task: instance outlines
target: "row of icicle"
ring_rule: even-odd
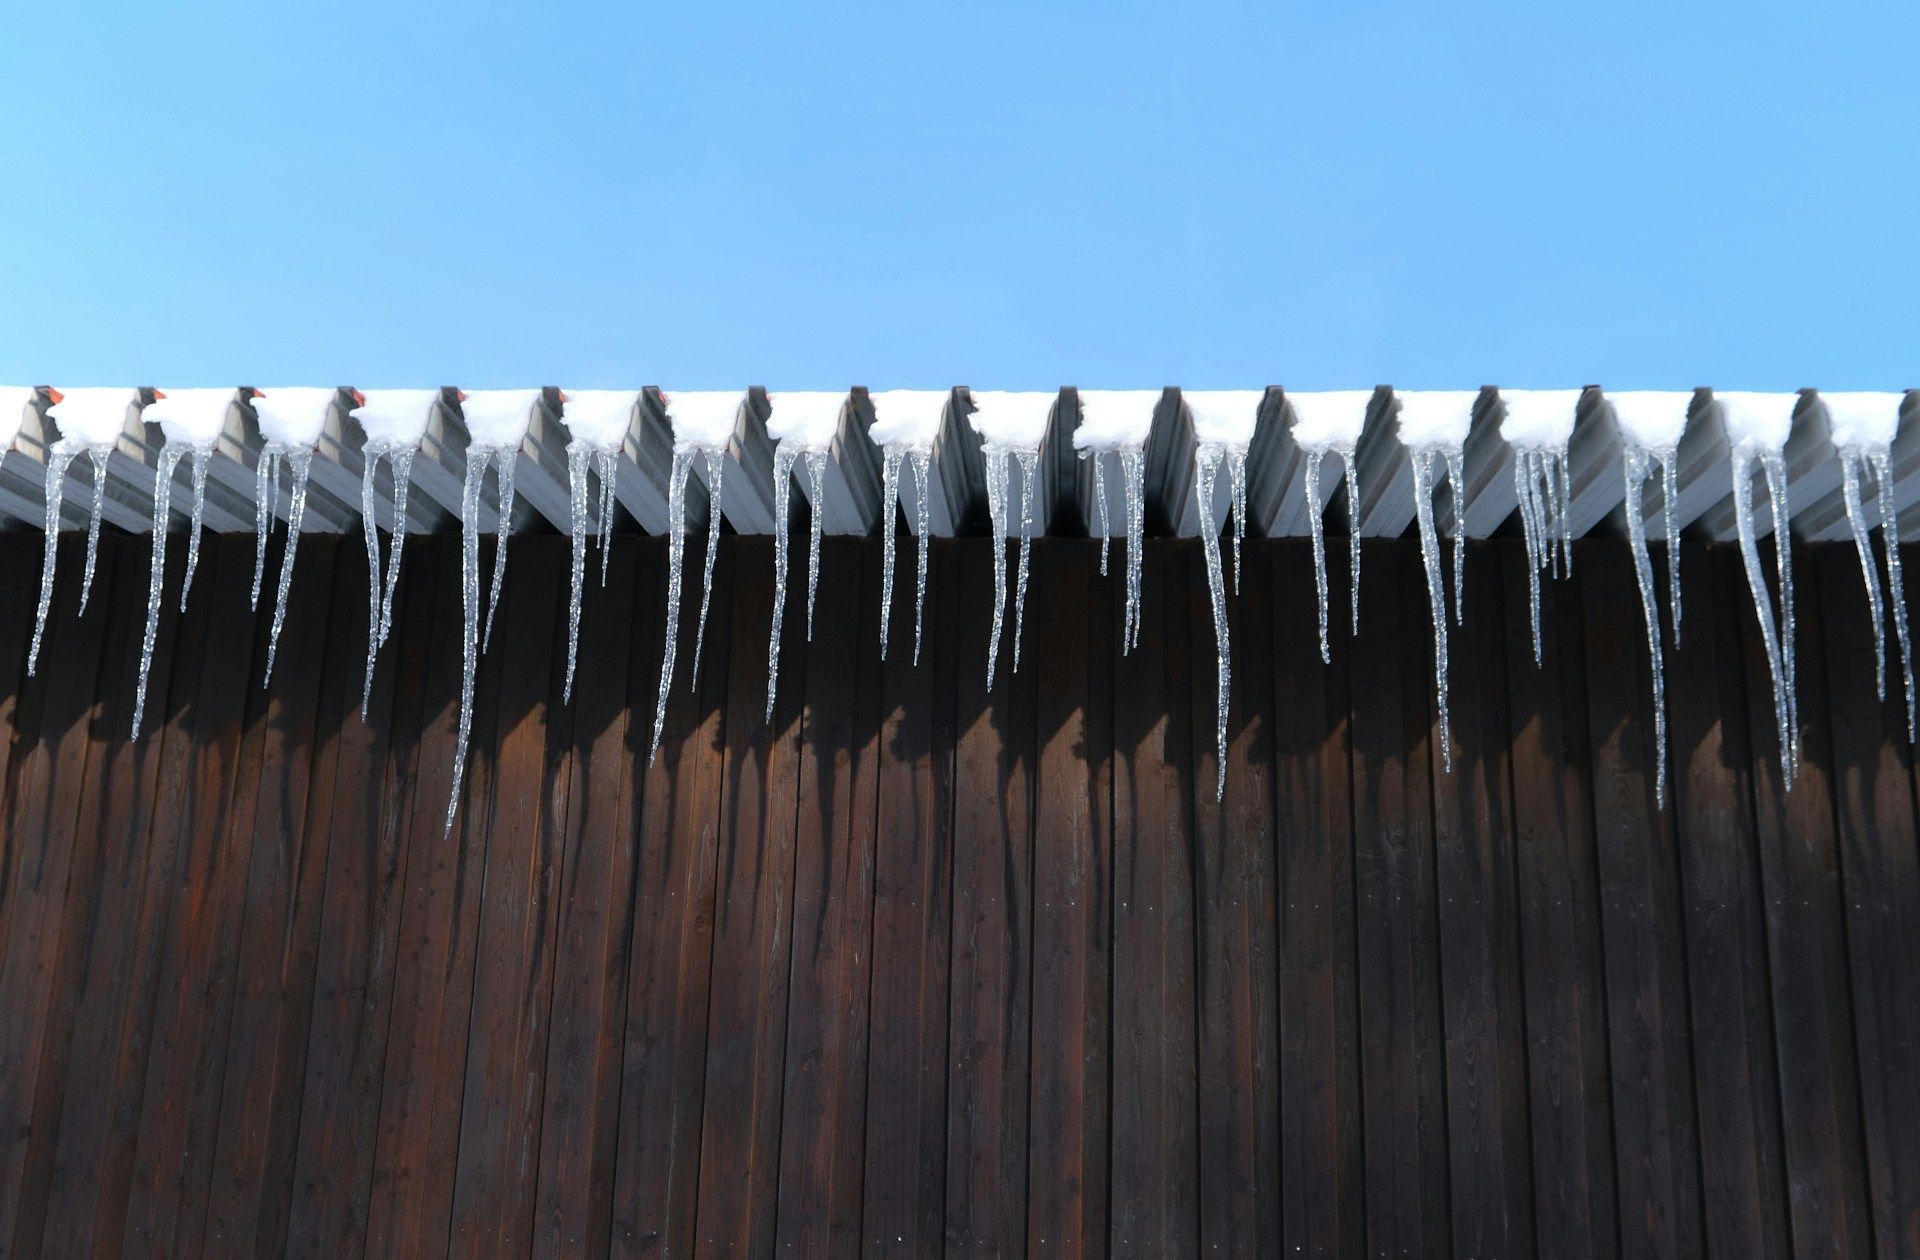
[[[1765,480],[1776,536],[1785,538],[1790,517],[1783,449],[1735,438],[1730,442],[1733,494],[1741,551],[1771,670],[1783,776],[1789,791],[1800,760],[1794,666],[1793,588],[1789,546],[1776,547],[1777,610],[1761,569],[1753,500],[1754,463]],[[1436,714],[1443,768],[1451,770],[1448,670],[1449,602],[1454,626],[1464,623],[1464,441],[1408,441],[1417,520],[1435,641]],[[1621,425],[1626,524],[1648,637],[1658,753],[1656,793],[1664,806],[1668,774],[1662,638],[1642,488],[1658,469],[1667,558],[1667,622],[1678,647],[1682,621],[1675,517],[1677,441],[1647,446]],[[454,821],[471,729],[477,657],[489,648],[508,550],[497,546],[482,621],[478,538],[483,473],[496,468],[500,530],[512,520],[517,441],[470,445],[462,498],[463,669],[455,772],[446,825]],[[995,608],[986,664],[988,687],[993,687],[1008,604],[1013,610],[1012,668],[1020,669],[1039,447],[983,442],[986,488],[994,535]],[[362,515],[369,561],[369,640],[362,713],[365,717],[377,653],[391,635],[414,446],[370,434],[364,446]],[[1572,573],[1571,482],[1565,437],[1555,442],[1513,446],[1511,471],[1528,562],[1532,637],[1536,666],[1542,661],[1540,581]],[[1844,501],[1876,627],[1882,626],[1883,603],[1863,488],[1874,486],[1885,553],[1887,593],[1905,677],[1909,738],[1914,737],[1915,687],[1898,548],[1889,441],[1841,444]],[[710,604],[724,471],[731,444],[682,441],[675,448],[668,480],[669,572],[664,655],[650,757],[661,741],[678,643],[687,488],[696,458],[703,462],[711,504],[693,674],[696,678]],[[568,447],[572,556],[565,697],[570,701],[575,672],[590,520],[602,540],[600,579],[604,586],[620,449],[575,439]],[[132,728],[139,736],[159,614],[173,474],[182,458],[190,461],[193,498],[182,610],[194,576],[212,440],[179,441],[168,438],[157,457],[150,587]],[[268,440],[256,463],[256,565],[251,594],[256,608],[265,576],[268,530],[280,498],[283,463],[290,476],[287,541],[280,567],[263,684],[270,679],[284,617],[314,449]],[[791,481],[804,470],[813,504],[808,561],[807,638],[812,639],[827,451],[780,441],[774,455],[776,586],[768,661],[767,717],[774,712],[786,585]],[[1126,588],[1122,652],[1139,645],[1145,438],[1080,450],[1094,461],[1102,575],[1107,574],[1109,529],[1104,454],[1114,454],[1124,497]],[[894,511],[902,499],[902,467],[911,467],[916,486],[917,580],[914,661],[919,662],[925,606],[932,443],[918,442],[883,447],[884,560],[880,646],[886,656],[895,571]],[[1352,633],[1360,631],[1358,489],[1353,432],[1343,439],[1305,445],[1304,487],[1314,555],[1321,657],[1331,660],[1322,476],[1328,456],[1339,456],[1347,482]],[[90,456],[95,479],[80,606],[84,614],[94,572],[110,444],[62,437],[48,447],[46,466],[46,552],[28,673],[35,669],[51,600],[64,477],[79,454]],[[1195,454],[1201,517],[1211,523],[1219,470],[1228,471],[1234,590],[1238,591],[1249,441],[1199,441]],[[1226,580],[1218,530],[1201,529],[1217,646],[1217,794],[1224,789],[1230,668]],[[383,455],[392,466],[395,531],[384,564],[375,518],[374,470]],[[1449,601],[1437,514],[1442,479],[1452,495],[1452,589]],[[1887,644],[1876,629],[1876,679],[1884,696]],[[1018,549],[1010,602],[1007,544],[1017,531]],[[1011,472],[1021,471],[1018,517],[1013,514]]]

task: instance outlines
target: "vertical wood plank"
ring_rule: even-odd
[[[1445,1085],[1437,950],[1433,826],[1429,755],[1432,738],[1432,630],[1417,553],[1404,546],[1371,546],[1363,561],[1363,614],[1352,657],[1354,848],[1359,980],[1361,1075],[1365,1093],[1367,1249],[1377,1254],[1440,1254],[1451,1245]]]
[[[1817,567],[1808,566],[1799,597],[1798,685],[1804,754],[1790,791],[1785,790],[1779,766],[1779,732],[1772,718],[1770,676],[1757,622],[1743,617],[1750,741],[1753,752],[1755,825],[1766,911],[1792,1239],[1796,1253],[1865,1254],[1870,1238],[1852,1014],[1831,789],[1832,750],[1827,709],[1816,699],[1826,694],[1824,618],[1813,612],[1826,606]]]
[[[1875,626],[1868,614],[1858,561],[1849,547],[1818,548],[1820,601],[1806,615],[1824,617],[1827,713],[1832,742],[1833,784],[1854,1019],[1856,1031],[1874,1249],[1881,1255],[1920,1254],[1920,1153],[1913,1136],[1920,1133],[1920,1080],[1911,1069],[1920,1053],[1920,976],[1912,966],[1913,944],[1920,939],[1920,875],[1913,793],[1913,760],[1908,746],[1902,672],[1890,625]],[[1884,697],[1875,697],[1872,661],[1876,634],[1885,634],[1888,656]],[[1818,703],[1814,693],[1807,692],[1802,703]]]
[[[1036,670],[1037,760],[1033,845],[1033,943],[1032,1058],[1027,1250],[1030,1254],[1097,1256],[1106,1255],[1111,955],[1111,835],[1113,662],[1112,585],[1124,579],[1124,562],[1107,577],[1097,575],[1097,542],[1049,538],[1035,544],[1032,581],[1044,598],[1044,616],[1036,621],[1030,646]]]
[[[874,1256],[916,1256],[942,1247],[945,1217],[949,960],[951,943],[954,710],[961,641],[956,628],[960,607],[984,593],[961,584],[980,570],[959,563],[959,544],[941,540],[932,545],[922,659],[916,666],[908,649],[911,609],[895,614],[892,650],[882,670],[883,707],[875,866],[867,1118],[862,1213],[865,1253]]]
[[[1470,547],[1464,592],[1467,616],[1451,637],[1449,669],[1454,757],[1451,774],[1436,760],[1432,763],[1440,970],[1446,1051],[1448,1158],[1455,1254],[1509,1255],[1533,1252],[1532,1180],[1513,839],[1510,820],[1509,734],[1500,545]]]
[[[879,654],[880,559],[871,544],[832,538],[824,548],[820,586],[821,610],[840,609],[833,634],[822,630],[808,650],[795,849],[791,964],[779,1148],[778,1250],[798,1254],[854,1255],[859,1251],[866,1092],[881,660]],[[911,652],[910,628],[904,650]]]
[[[1023,652],[1022,669],[1013,670],[1012,650],[1014,619],[1011,592],[995,688],[987,692],[982,658],[992,627],[992,598],[971,598],[962,605],[956,628],[961,648],[956,707],[953,921],[947,1144],[946,1244],[949,1254],[1000,1253],[1020,1249],[1027,1234],[1026,1217],[1032,918],[1031,847],[1035,661]],[[988,591],[992,541],[963,547],[961,565],[963,590]],[[1034,633],[1044,610],[1036,598],[1029,604]],[[1010,585],[1017,561],[1009,560]]]
[[[1114,725],[1114,877],[1112,1190],[1109,1246],[1118,1254],[1190,1254],[1198,1248],[1198,1150],[1196,1094],[1193,809],[1189,583],[1196,578],[1197,547],[1156,541],[1144,566],[1139,644],[1114,667],[1130,683],[1116,690]]]
[[[1618,1251],[1600,922],[1578,589],[1568,581],[1541,579],[1542,657],[1534,663],[1525,551],[1508,546],[1500,550],[1505,608],[1505,649],[1515,842],[1515,878],[1531,1119],[1533,1198],[1537,1246],[1544,1255],[1609,1257]]]
[[[1286,541],[1260,549],[1271,557],[1270,590],[1263,605],[1271,610],[1274,796],[1277,862],[1281,1152],[1283,1250],[1289,1255],[1350,1253],[1365,1244],[1365,1191],[1356,964],[1354,845],[1349,684],[1352,641],[1345,620],[1333,621],[1330,663],[1320,660],[1316,619],[1303,613],[1303,601],[1315,598],[1313,565],[1308,545]],[[1342,566],[1329,574],[1330,611],[1348,608],[1348,576]]]
[[[1700,1187],[1679,875],[1670,814],[1656,804],[1650,673],[1630,559],[1618,545],[1592,543],[1576,546],[1586,657],[1597,851],[1599,863],[1622,1250],[1661,1257],[1697,1255],[1702,1248]]]
[[[636,767],[644,763],[645,715],[625,702],[634,678],[657,678],[663,575],[657,547],[641,551],[628,536],[615,541],[605,588],[590,573],[583,599],[579,662],[571,713],[569,820],[558,897],[560,920],[543,1106],[532,1252],[540,1256],[606,1253],[611,1223],[614,1144],[618,1123],[620,1049],[627,991],[627,947],[632,935],[633,846],[639,805]]]
[[[689,1255],[694,1249],[713,940],[715,871],[728,734],[725,721],[736,622],[765,627],[772,603],[771,539],[735,537],[722,546],[717,565],[708,638],[698,679],[691,679],[698,604],[683,605],[677,671],[658,757],[645,765],[638,847],[613,1211],[612,1249],[617,1254]],[[629,702],[640,714],[652,714],[658,677],[634,677]],[[757,639],[743,631],[741,641],[760,645],[746,654],[764,661],[764,630]]]

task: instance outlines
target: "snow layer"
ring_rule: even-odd
[[[1352,448],[1359,440],[1374,391],[1370,390],[1333,391],[1288,393],[1285,398],[1294,415],[1292,435],[1296,443],[1304,448],[1328,450]]]
[[[364,391],[365,402],[349,414],[358,421],[369,440],[408,450],[416,448],[424,436],[440,391],[436,389],[378,389]]]
[[[55,422],[62,436],[84,446],[109,445],[116,441],[125,428],[128,406],[135,400],[136,390],[124,387],[87,387],[63,391],[63,401],[50,408],[49,415]]]
[[[1162,392],[1158,390],[1079,390],[1081,419],[1072,436],[1073,449],[1099,451],[1143,448],[1151,431],[1153,416]]]
[[[337,391],[328,387],[276,387],[258,391],[251,400],[263,438],[293,450],[310,448],[317,442],[322,433]]]
[[[1398,417],[1398,432],[1401,442],[1409,448],[1429,447],[1458,449],[1463,446],[1471,428],[1472,412],[1478,392],[1471,390],[1450,390],[1446,391],[1397,391],[1401,406]]]
[[[483,449],[502,450],[517,449],[526,435],[533,413],[542,393],[541,389],[517,389],[513,390],[480,390],[467,392],[461,402],[461,411],[472,445]]]
[[[869,431],[869,438],[880,447],[900,447],[924,451],[931,450],[938,437],[951,391],[898,389],[871,393],[870,398],[876,417]]]
[[[770,414],[766,425],[771,438],[797,451],[828,451],[838,430],[840,417],[849,396],[844,392],[810,391],[793,391],[769,395]]]
[[[1249,448],[1265,394],[1265,390],[1219,390],[1215,391],[1182,391],[1182,398],[1191,418],[1195,440],[1202,445],[1220,445],[1232,451],[1244,452]]]
[[[1502,439],[1515,449],[1558,450],[1567,445],[1572,433],[1581,392],[1577,389],[1553,390],[1503,390],[1499,392],[1505,411],[1500,430]]]
[[[144,421],[160,424],[167,442],[202,448],[208,447],[218,439],[225,426],[226,417],[237,391],[231,388],[195,388],[157,391],[155,399],[142,412]]]
[[[1740,391],[1716,391],[1714,397],[1719,405],[1729,444],[1752,450],[1783,451],[1791,431],[1793,415],[1798,402],[1798,395],[1793,393],[1767,393]]]
[[[1014,392],[1010,391],[972,391],[970,396],[976,407],[969,420],[976,433],[981,437],[985,448],[1012,451],[1035,451],[1045,437],[1051,412],[1058,395],[1051,391]]]
[[[733,391],[690,391],[673,394],[667,398],[668,411],[677,449],[708,449],[725,448],[733,438],[744,397],[742,393]]]
[[[574,439],[597,451],[617,451],[622,448],[631,425],[633,410],[639,399],[638,392],[618,390],[568,390],[563,409],[564,424]]]
[[[23,423],[26,409],[36,398],[36,388],[31,386],[13,387],[0,386],[0,454],[10,449]]]
[[[1821,392],[1819,399],[1826,409],[1831,440],[1840,449],[1889,446],[1896,437],[1904,396],[1901,392]]]
[[[1622,436],[1632,444],[1648,451],[1676,449],[1685,431],[1692,398],[1691,391],[1608,391],[1605,396]]]

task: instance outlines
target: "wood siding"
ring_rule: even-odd
[[[1306,545],[1249,542],[1233,609],[1234,683],[1225,799],[1214,799],[1214,643],[1198,544],[1149,543],[1140,647],[1120,653],[1122,548],[1103,579],[1096,542],[1037,541],[1020,669],[984,687],[993,570],[984,540],[936,545],[923,648],[915,665],[911,543],[903,543],[886,660],[878,650],[881,549],[873,539],[825,542],[815,641],[807,644],[803,541],[795,551],[777,708],[764,720],[772,540],[727,539],[697,674],[690,606],[659,754],[650,759],[667,561],[661,539],[619,537],[605,589],[590,566],[577,686],[565,704],[566,540],[516,537],[493,652],[482,660],[472,762],[457,824],[443,833],[460,665],[457,539],[414,538],[363,724],[367,580],[357,539],[305,542],[271,689],[260,687],[269,610],[251,611],[252,537],[208,536],[189,610],[163,616],[144,740],[126,741],[147,578],[147,539],[109,534],[86,616],[77,616],[78,538],[69,538],[39,672],[23,672],[39,572],[39,539],[0,535],[0,1254],[999,1254],[1920,1255],[1920,897],[1913,762],[1899,699],[1876,700],[1866,607],[1851,547],[1802,550],[1799,672],[1806,770],[1784,793],[1759,632],[1732,552],[1688,547],[1684,644],[1670,655],[1672,799],[1655,806],[1648,669],[1629,557],[1619,541],[1581,541],[1573,580],[1547,584],[1544,667],[1535,666],[1519,543],[1470,547],[1465,628],[1452,636],[1454,772],[1440,768],[1425,592],[1412,543],[1367,543],[1361,635],[1345,633],[1346,563],[1333,548],[1333,661],[1320,663]]]

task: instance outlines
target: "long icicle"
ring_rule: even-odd
[[[1881,527],[1883,545],[1886,551],[1888,575],[1888,591],[1904,675],[1909,744],[1916,741],[1916,690],[1907,612],[1904,596],[1898,517],[1892,490],[1893,482],[1890,446],[1881,446],[1873,451],[1871,457],[1875,469],[1882,520]]]
[[[693,668],[689,676],[689,690],[696,688],[703,651],[705,633],[711,601],[715,560],[719,544],[722,517],[721,510],[725,456],[725,449],[721,447],[703,448],[709,490],[708,501],[708,536],[703,562],[702,596],[695,643]]]
[[[277,653],[277,643],[284,624],[306,503],[310,469],[313,453],[311,449],[298,449],[288,453],[287,460],[292,472],[291,496],[286,540],[280,568],[274,613],[271,623],[266,668],[263,677],[263,688],[270,681]]]
[[[1878,570],[1861,493],[1862,453],[1854,447],[1838,451],[1843,477],[1843,501],[1860,562],[1873,632],[1876,672],[1876,694],[1884,701],[1885,694],[1886,658],[1885,621]]]
[[[1110,535],[1109,511],[1105,484],[1103,452],[1097,449],[1089,449],[1081,454],[1091,459],[1093,466],[1096,504],[1099,527],[1100,547],[1100,574],[1103,578],[1108,575]]]
[[[79,613],[85,615],[96,570],[109,456],[112,448],[110,443],[88,446],[94,472],[92,505],[89,520]]]
[[[1415,504],[1434,635],[1438,733],[1444,770],[1450,773],[1452,767],[1448,694],[1448,621],[1445,582],[1441,561],[1441,542],[1437,533],[1433,500],[1435,492],[1435,462],[1441,454],[1432,447],[1420,447],[1410,452],[1415,488]]]
[[[1305,490],[1314,561],[1317,599],[1320,654],[1324,665],[1330,662],[1329,619],[1329,590],[1320,481],[1325,452],[1325,448],[1309,448],[1305,473]]]
[[[599,450],[594,453],[593,460],[600,486],[600,507],[596,532],[600,553],[600,584],[603,590],[607,582],[613,525],[619,450]]]
[[[29,678],[34,675],[51,603],[56,568],[60,518],[66,473],[80,449],[63,439],[56,441],[49,450],[46,471],[44,502],[45,509],[43,566],[35,628],[30,647],[27,666]]]
[[[1676,488],[1677,448],[1661,448],[1648,452],[1660,468],[1662,480],[1662,504],[1668,573],[1669,619],[1676,651],[1682,646],[1682,607],[1680,573],[1680,541],[1674,515]]]
[[[893,596],[897,543],[896,536],[896,516],[899,497],[899,483],[903,452],[901,447],[889,446],[883,451],[883,482],[881,532],[883,551],[882,582],[882,607],[879,622],[880,657],[883,662],[887,656]]]
[[[1351,619],[1351,633],[1357,636],[1360,628],[1360,585],[1362,548],[1359,526],[1360,502],[1360,486],[1354,446],[1347,446],[1340,451],[1344,463],[1348,500]]]
[[[499,449],[494,456],[496,462],[499,505],[495,535],[496,541],[491,586],[481,650],[490,648],[492,630],[506,570],[515,493],[515,473],[518,447]]]
[[[1126,503],[1128,538],[1127,569],[1127,615],[1123,651],[1128,652],[1138,645],[1142,619],[1142,603],[1141,599],[1144,540],[1144,450],[1140,448],[1122,448],[1119,452]]]
[[[382,443],[368,442],[365,448],[361,492],[362,524],[367,555],[370,592],[369,615],[369,630],[361,712],[362,721],[367,719],[375,660],[380,646],[380,621],[382,601],[382,561],[375,508],[375,470],[381,455],[390,453],[390,448]]]
[[[807,642],[812,643],[815,607],[818,588],[819,569],[824,511],[824,476],[826,452],[818,450],[810,450],[804,454],[812,492],[809,505],[810,541],[808,560]]]
[[[413,447],[392,451],[391,459],[394,488],[394,524],[385,582],[382,594],[379,642],[383,646],[390,635],[393,622],[393,610],[407,529],[408,498],[415,452]]]
[[[1732,477],[1739,542],[1743,564],[1770,667],[1784,787],[1791,792],[1795,766],[1792,712],[1788,700],[1788,677],[1783,660],[1781,636],[1775,622],[1775,614],[1758,553],[1753,507],[1753,462],[1756,454],[1749,449],[1736,446],[1731,453]]]
[[[569,497],[570,571],[567,662],[562,701],[569,704],[576,670],[585,569],[589,504],[588,470],[591,451],[584,443],[574,439],[567,446]]]
[[[443,834],[450,834],[460,800],[471,734],[479,640],[480,590],[478,541],[481,488],[488,457],[487,450],[469,448],[462,499],[461,521],[462,541],[461,564],[463,621],[462,630],[463,670],[454,769]]]
[[[1465,482],[1463,449],[1458,446],[1443,449],[1453,520],[1454,561],[1453,590],[1456,625],[1464,626],[1464,568],[1466,553],[1465,500],[1464,496]]]
[[[923,636],[925,600],[927,591],[930,520],[929,488],[930,474],[930,452],[914,451],[911,456],[918,495],[916,514],[916,548],[917,576],[914,665],[919,665]]]
[[[690,449],[676,449],[673,453],[668,492],[669,538],[669,564],[664,633],[662,643],[662,671],[658,689],[653,737],[649,752],[649,765],[653,763],[661,740],[677,654],[679,613],[683,583],[682,575],[685,545],[685,491],[694,452]]]
[[[1538,451],[1523,448],[1514,451],[1514,481],[1527,561],[1532,646],[1537,669],[1542,663],[1541,608],[1540,579],[1543,549],[1556,545],[1543,537],[1542,510],[1537,497]]]
[[[797,453],[783,444],[776,447],[774,459],[775,577],[775,591],[768,651],[768,687],[765,718],[769,722],[773,719],[777,689],[779,659],[786,598],[789,543],[789,511],[791,487]]]
[[[1022,475],[1020,547],[1015,599],[1015,623],[1013,647],[1013,666],[1016,674],[1020,667],[1026,597],[1032,539],[1034,482],[1037,474],[1038,451],[1019,451],[1018,458]]]
[[[1007,509],[1009,466],[1009,454],[1005,449],[985,448],[983,452],[990,517],[992,525],[995,596],[993,627],[988,646],[987,674],[986,683],[988,691],[993,689],[1000,640],[1003,632],[1007,602],[1007,573],[1006,550],[1008,531]]]
[[[1234,563],[1233,570],[1233,589],[1237,596],[1241,588],[1241,552],[1246,530],[1247,492],[1246,470],[1247,452],[1241,449],[1230,449],[1224,458],[1229,474]]]
[[[1218,530],[1211,527],[1216,475],[1224,456],[1221,447],[1209,445],[1200,448],[1196,460],[1196,483],[1200,508],[1201,532],[1216,639],[1216,726],[1217,748],[1216,771],[1216,800],[1223,799],[1227,759],[1227,738],[1231,679],[1230,640]]]
[[[256,464],[256,563],[251,588],[250,607],[257,610],[265,571],[268,536],[277,496],[274,490],[277,480],[274,472],[279,461],[279,446],[269,442],[263,448]]]
[[[197,567],[204,514],[206,480],[211,447],[194,446],[190,449],[192,472],[192,485],[193,497],[190,513],[188,552],[181,594],[180,611],[185,612]]]
[[[175,469],[187,448],[179,443],[166,443],[158,454],[153,499],[153,525],[151,538],[149,586],[130,735],[135,741],[139,738],[143,724],[145,703],[162,604],[167,537],[170,520],[171,485]]]
[[[1769,490],[1770,508],[1773,517],[1781,641],[1781,659],[1784,670],[1793,776],[1797,777],[1801,765],[1802,737],[1797,696],[1797,668],[1795,600],[1792,563],[1791,511],[1783,453],[1763,452],[1760,457]]]
[[[1654,575],[1649,555],[1643,503],[1643,486],[1649,475],[1649,452],[1629,443],[1623,448],[1623,470],[1625,490],[1625,511],[1634,566],[1646,629],[1652,682],[1656,753],[1656,799],[1660,808],[1664,808],[1669,759],[1664,681],[1664,664]]]

